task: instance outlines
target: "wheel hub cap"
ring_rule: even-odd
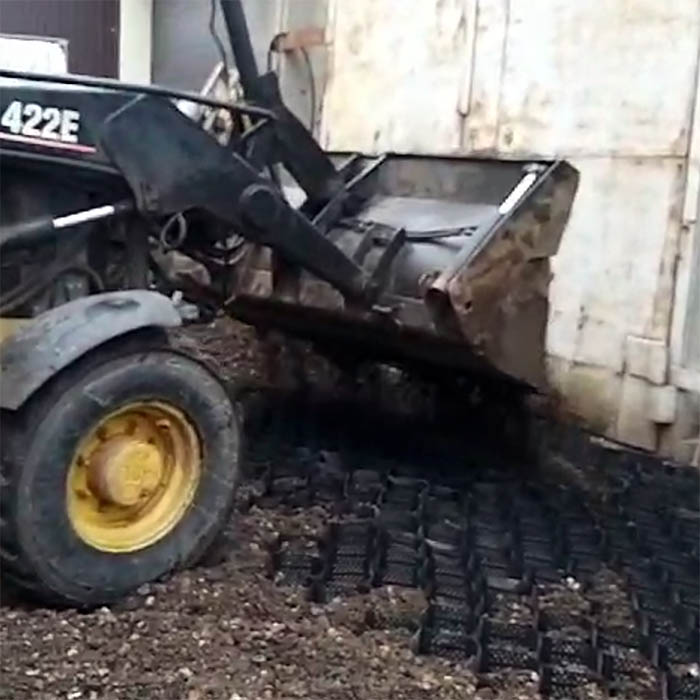
[[[194,499],[201,477],[202,450],[198,434],[184,413],[173,405],[158,401],[141,401],[130,405],[104,417],[80,442],[68,471],[66,497],[67,513],[76,534],[87,544],[102,551],[120,553],[137,551],[153,544],[173,530],[188,510]]]
[[[159,451],[155,446],[143,441],[124,436],[118,436],[109,440],[92,455],[89,464],[88,482],[93,492],[103,501],[120,506],[132,506],[151,495],[158,485],[163,475],[164,469],[163,460]]]

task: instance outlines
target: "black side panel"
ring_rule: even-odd
[[[119,0],[0,0],[0,32],[8,34],[20,34],[68,39],[69,72],[73,73],[88,74],[106,77],[118,77],[119,7]]]

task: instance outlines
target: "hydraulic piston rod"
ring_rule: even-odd
[[[135,207],[133,200],[123,200],[113,204],[105,205],[57,217],[43,217],[0,228],[0,248],[4,251],[27,246],[44,242],[57,235],[60,230],[77,227],[82,224],[112,217],[132,211]]]

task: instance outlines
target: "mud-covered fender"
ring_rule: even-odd
[[[50,310],[36,317],[0,344],[0,408],[16,410],[38,389],[53,376],[92,349],[108,341],[133,331],[149,327],[169,328],[181,325],[181,318],[175,305],[170,299],[158,293],[144,290],[130,290],[98,294],[74,300]]]

